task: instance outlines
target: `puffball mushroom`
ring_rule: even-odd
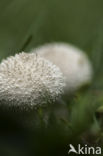
[[[0,65],[0,103],[2,103],[9,106],[20,106],[20,108],[25,108],[29,107],[31,108],[34,106],[39,106],[45,104],[50,103],[56,100],[61,93],[62,95],[64,84],[65,86],[64,79],[64,78],[61,72],[58,67],[57,67],[47,60],[36,55],[37,54],[26,53],[22,52],[22,53],[17,54],[14,56],[9,57],[5,60],[2,61]]]
[[[90,82],[92,77],[92,69],[91,64],[86,55],[83,51],[71,45],[64,43],[49,43],[51,44],[46,44],[35,49],[30,52],[35,52],[42,57],[50,61],[59,67],[66,78],[66,85],[65,89],[66,93],[68,91],[69,93],[76,90],[81,87],[81,86]]]

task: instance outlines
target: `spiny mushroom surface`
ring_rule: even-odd
[[[14,56],[9,57],[5,60],[2,61],[0,65],[0,103],[6,104],[10,106],[12,106],[29,107],[42,105],[47,103],[55,101],[58,97],[63,91],[63,88],[65,84],[64,82],[64,78],[61,72],[58,67],[57,67],[50,62],[40,57],[35,54],[27,53],[22,52],[22,53],[17,54]]]
[[[53,43],[49,44],[46,44],[35,49],[30,52],[35,52],[39,55],[52,62],[60,68],[66,78],[66,85],[65,89],[66,93],[68,90],[68,93],[76,90],[81,87],[81,86],[90,82],[92,77],[92,69],[90,61],[89,62],[88,58],[85,53],[81,50],[71,45],[63,43]]]

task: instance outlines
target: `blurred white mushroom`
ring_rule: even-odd
[[[19,106],[24,109],[25,108],[30,107],[30,108],[49,103],[55,101],[62,92],[63,92],[63,88],[65,84],[64,82],[64,78],[61,72],[58,67],[57,67],[47,60],[38,56],[34,54],[30,54],[22,52],[22,53],[9,57],[5,60],[2,61],[0,65],[0,102],[9,106]]]
[[[63,43],[53,43],[49,44],[46,44],[35,49],[30,52],[35,52],[39,55],[50,61],[59,67],[63,73],[66,78],[66,85],[65,89],[66,93],[68,91],[69,93],[76,90],[81,87],[81,86],[90,82],[92,77],[92,69],[91,64],[86,55],[86,54],[79,49],[71,45]]]

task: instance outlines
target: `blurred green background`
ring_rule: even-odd
[[[26,140],[20,129],[20,134],[18,134],[16,139],[17,141],[19,137],[20,146],[15,147],[11,145],[15,142],[9,144],[8,140],[5,146],[6,150],[2,150],[3,142],[1,141],[0,145],[2,145],[0,151],[6,151],[6,156],[26,155],[26,154],[38,156],[41,155],[56,155],[63,156],[67,155],[68,148],[68,144],[72,142],[75,146],[78,143],[85,143],[91,145],[103,145],[103,106],[102,108],[103,102],[103,0],[0,0],[0,61],[8,56],[13,55],[16,53],[23,51],[29,52],[33,48],[39,45],[50,42],[64,42],[71,43],[82,49],[86,52],[90,59],[92,63],[94,70],[94,76],[92,84],[81,92],[82,91],[78,91],[75,96],[70,98],[70,101],[67,102],[69,113],[69,119],[65,120],[64,119],[60,120],[61,124],[53,118],[53,115],[51,115],[50,120],[48,127],[45,127],[41,120],[39,130],[37,129],[35,130],[36,132],[30,130],[26,130]],[[26,143],[23,142],[29,142],[30,149]],[[15,140],[14,137],[10,140]],[[16,127],[13,124],[12,127]],[[27,138],[28,133],[28,140]],[[24,133],[24,127],[23,132]]]
[[[42,44],[46,42],[59,41],[63,41],[72,43],[86,50],[91,50],[95,46],[94,44],[100,36],[98,37],[99,34],[98,33],[99,30],[102,29],[103,22],[102,20],[103,18],[103,1],[101,0],[65,0],[42,0],[1,0],[0,3],[0,57],[1,59],[7,56],[21,51],[22,50],[28,51],[32,48],[38,45]]]

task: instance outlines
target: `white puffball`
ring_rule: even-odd
[[[32,52],[36,52],[39,55],[50,61],[59,67],[63,73],[66,78],[66,85],[65,90],[71,92],[76,90],[81,87],[81,86],[90,82],[92,77],[92,69],[90,61],[88,59],[87,55],[81,50],[71,45],[63,43],[52,43],[50,44],[46,44],[37,48],[33,50],[32,51]]]
[[[22,52],[24,53],[17,54],[14,56],[9,57],[0,64],[0,104],[5,104],[9,106],[19,106],[24,109],[28,108],[28,107],[32,108],[34,106],[39,106],[45,104],[50,103],[56,100],[61,93],[63,92],[63,88],[65,84],[64,82],[64,78],[61,72],[58,67],[57,67],[47,60],[45,60],[45,59],[30,53],[31,54],[26,53]]]

